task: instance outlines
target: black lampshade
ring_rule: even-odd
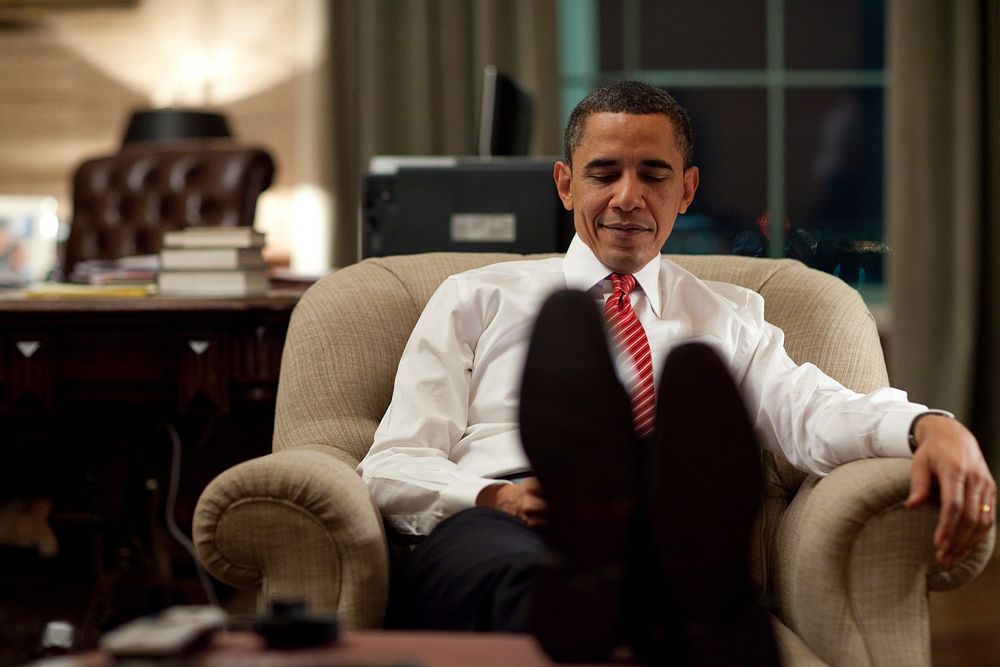
[[[123,146],[138,142],[159,140],[205,138],[228,138],[232,136],[226,117],[220,113],[188,109],[165,108],[133,111],[122,142]]]

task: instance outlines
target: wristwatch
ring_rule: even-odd
[[[908,441],[911,452],[915,452],[917,448],[918,444],[915,437],[915,429],[918,421],[922,418],[929,415],[939,415],[954,419],[954,414],[944,410],[931,409],[917,414],[912,420],[908,436]]]

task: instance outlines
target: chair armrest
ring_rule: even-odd
[[[780,521],[771,553],[776,611],[821,659],[832,665],[930,665],[930,644],[927,587],[955,587],[972,579],[984,568],[992,552],[994,532],[963,562],[945,572],[935,565],[932,538],[937,519],[937,508],[925,506],[911,511],[901,506],[910,491],[910,461],[906,459],[870,459],[843,465],[824,478],[811,477],[804,483]]]
[[[238,464],[219,475],[205,488],[197,504],[193,524],[194,541],[200,559],[215,577],[235,587],[258,589],[258,606],[265,607],[272,599],[303,599],[311,610],[336,611],[347,629],[382,625],[388,593],[388,555],[381,519],[349,456],[331,447],[307,446],[284,450]]]

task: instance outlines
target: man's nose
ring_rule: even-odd
[[[615,208],[625,211],[644,208],[644,194],[643,185],[640,179],[635,175],[626,173],[621,176],[613,198],[609,205],[613,208]]]

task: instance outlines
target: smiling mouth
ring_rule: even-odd
[[[598,228],[618,234],[625,234],[632,235],[652,231],[652,229],[635,224],[607,224],[599,223]]]

